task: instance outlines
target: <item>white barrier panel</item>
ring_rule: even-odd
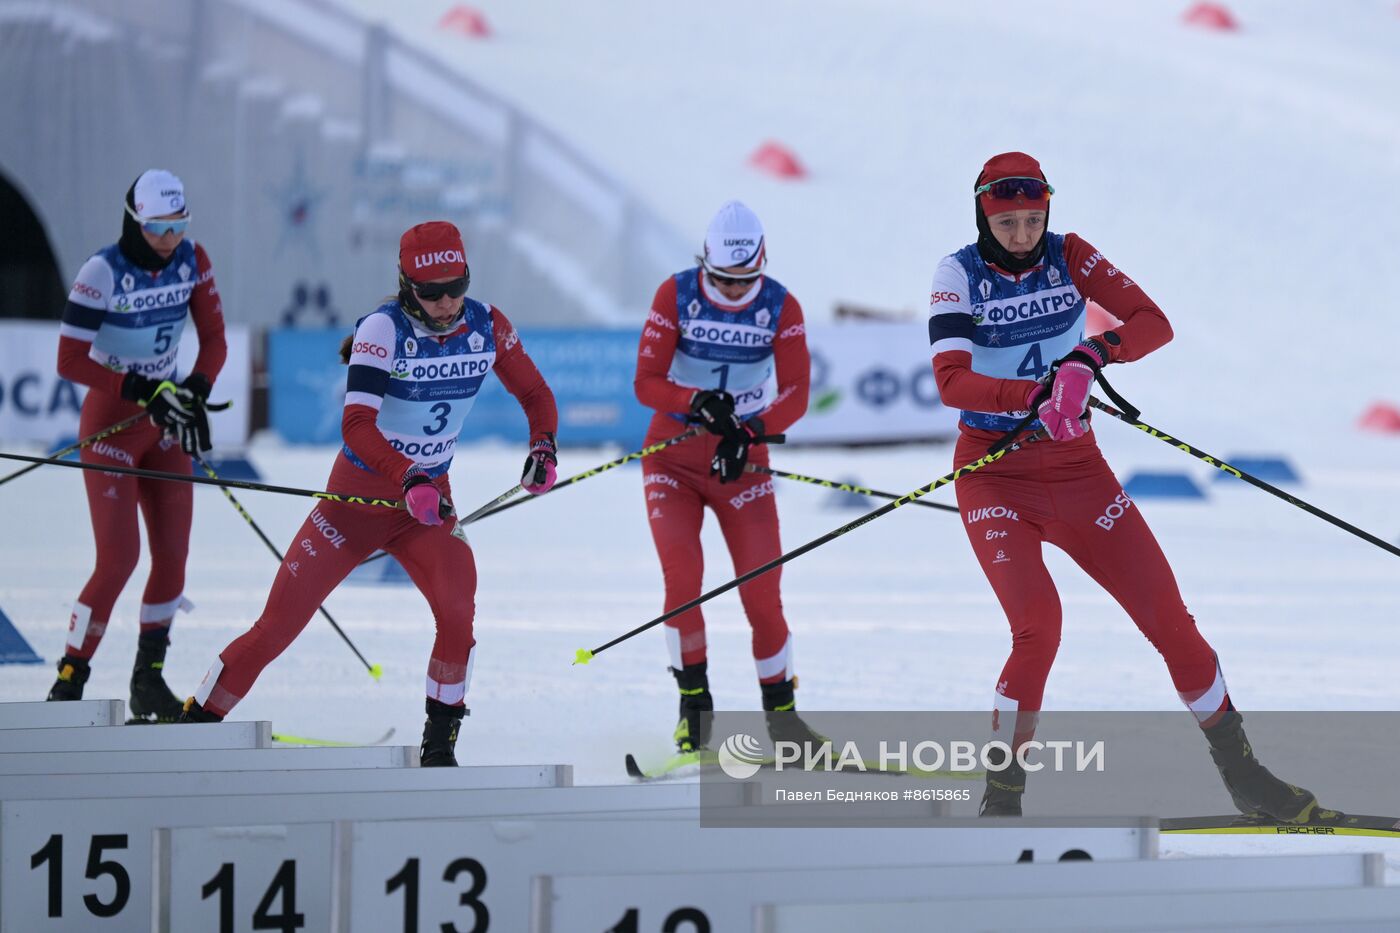
[[[0,800],[14,800],[198,796],[245,794],[349,793],[366,792],[396,793],[445,790],[464,791],[499,788],[556,788],[562,778],[571,779],[571,769],[558,765],[441,768],[357,769],[304,771],[300,769],[259,771],[256,775],[202,771],[98,774],[34,774],[0,775]]]
[[[65,702],[12,702],[0,703],[0,730],[42,728],[68,728],[88,726],[114,726],[125,724],[125,705],[122,700],[84,700]],[[0,751],[5,747],[4,738],[0,735]]]
[[[0,775],[43,774],[109,774],[139,772],[172,772],[195,771],[235,772],[295,769],[303,770],[418,767],[419,748],[406,746],[370,746],[368,747],[166,750],[42,753],[0,753]]]
[[[228,933],[263,930],[330,931],[333,884],[333,826],[328,823],[313,824],[159,830],[155,833],[156,892],[152,892],[156,923],[146,928],[162,933],[187,933],[193,931]]]
[[[509,789],[396,793],[317,793],[314,786],[299,794],[216,796],[149,796],[118,799],[0,800],[0,933],[52,933],[71,930],[86,933],[148,933],[151,925],[152,835],[156,828],[266,825],[329,822],[341,820],[598,819],[695,824],[699,802],[699,784]],[[752,796],[746,785],[735,782],[726,802],[740,807]],[[260,780],[261,775],[244,775],[245,780]]]
[[[357,823],[350,829],[350,867],[344,888],[341,933],[381,933],[386,930],[435,929],[450,922],[457,929],[526,930],[529,926],[532,876],[583,871],[639,873],[657,869],[759,871],[779,864],[791,869],[832,868],[855,863],[869,867],[974,861],[1000,864],[1005,875],[1025,848],[1059,852],[1073,848],[1107,859],[1133,859],[1155,851],[1155,828],[1032,829],[883,829],[821,828],[708,830],[692,822],[580,821],[495,821],[413,823]],[[623,917],[599,916],[591,931],[603,930]]]
[[[0,734],[0,752],[60,752],[83,751],[183,750],[222,748],[266,748],[272,745],[270,722],[265,721],[174,725],[100,726],[81,729],[51,728],[8,730]]]
[[[754,933],[848,933],[852,930],[938,929],[943,930],[1190,930],[1247,928],[1272,931],[1283,927],[1313,930],[1355,929],[1354,923],[1377,924],[1366,929],[1394,930],[1400,914],[1400,888],[1314,889],[1296,887],[1288,890],[1205,892],[1183,897],[1178,893],[1100,894],[1093,897],[968,898],[880,903],[779,905],[762,908],[755,920]]]
[[[839,898],[855,901],[887,901],[916,896],[923,898],[952,897],[1093,896],[1106,891],[1156,891],[1277,890],[1293,888],[1355,888],[1383,884],[1384,858],[1378,854],[1338,854],[1334,855],[1172,859],[1160,861],[1065,861],[1018,865],[1010,870],[1004,865],[930,865],[925,857],[917,867],[853,868],[796,871],[784,862],[779,870],[705,872],[689,870],[663,873],[560,875],[539,877],[535,881],[530,933],[590,933],[613,928],[641,931],[688,929],[732,930],[750,930],[756,908],[766,903]],[[864,861],[858,850],[849,855],[852,862]]]
[[[926,321],[914,323],[850,323],[807,326],[807,340],[812,359],[812,384],[808,411],[787,433],[790,443],[859,443],[955,436],[959,412],[942,406],[933,375]]]
[[[31,441],[53,448],[59,440],[77,437],[79,409],[87,389],[59,378],[56,369],[59,321],[0,321],[0,443]],[[241,448],[247,445],[251,370],[248,327],[230,324],[226,329],[227,359],[215,383],[214,401],[233,400],[233,406],[226,411],[210,413],[210,428],[217,449]],[[188,374],[198,352],[194,326],[187,326],[182,340],[177,365],[180,376]]]

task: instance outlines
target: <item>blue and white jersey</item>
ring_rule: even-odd
[[[63,314],[60,335],[92,343],[88,355],[102,366],[117,372],[133,372],[156,380],[173,376],[181,338],[189,315],[190,298],[200,280],[195,242],[185,238],[175,249],[169,262],[156,274],[131,263],[114,243],[90,257],[79,271]]]
[[[711,302],[700,285],[699,267],[676,274],[678,340],[668,377],[672,383],[693,388],[728,391],[735,399],[735,409],[740,418],[749,418],[769,406],[776,396],[777,388],[773,357],[773,342],[780,325],[779,318],[788,290],[772,278],[765,276],[754,298],[741,310],[727,310]],[[687,420],[685,415],[672,415],[679,420]]]
[[[495,364],[497,348],[491,307],[466,297],[464,318],[456,329],[444,337],[422,328],[402,311],[395,298],[358,321],[351,349],[345,405],[364,405],[378,410],[376,425],[391,446],[435,477],[448,471],[462,427],[486,376]],[[372,469],[345,444],[344,455],[360,469]]]
[[[1087,303],[1071,279],[1061,235],[1047,232],[1043,264],[1018,279],[987,267],[974,243],[943,259],[934,274],[929,329],[932,356],[949,349],[971,352],[973,372],[998,378],[1038,380],[1048,372],[1052,363],[1068,354],[1083,338]],[[961,421],[973,428],[1002,432],[1013,428],[1028,412],[983,412],[963,410]]]

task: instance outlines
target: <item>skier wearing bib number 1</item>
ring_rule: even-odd
[[[993,735],[1015,749],[1032,739],[1045,685],[1060,639],[1062,604],[1041,556],[1045,542],[1061,549],[1116,599],[1163,658],[1178,695],[1198,721],[1223,781],[1241,812],[1293,823],[1328,818],[1311,793],[1276,778],[1255,758],[1227,690],[1220,663],[1184,604],[1171,569],[1148,525],[1105,463],[1088,420],[1087,405],[1095,374],[1109,363],[1132,363],[1166,344],[1173,335],[1165,315],[1142,289],[1081,237],[1047,232],[1050,199],[1054,193],[1035,158],[1013,151],[989,159],[977,179],[974,193],[978,241],[941,260],[933,277],[929,326],[933,366],[943,403],[962,410],[955,465],[974,462],[1033,409],[1039,417],[1028,427],[1045,437],[956,481],[955,490],[971,545],[1009,620],[1013,645],[994,694]],[[989,769],[981,809],[982,815],[1020,815],[1027,774],[1016,761],[1004,761],[1004,770]],[[1123,323],[1098,336],[1084,338],[1086,299],[1092,299]]]
[[[696,424],[704,433],[643,460],[645,504],[665,583],[665,607],[668,611],[700,596],[704,561],[700,533],[706,506],[715,512],[738,576],[782,554],[771,476],[744,470],[748,462],[767,466],[766,434],[780,434],[800,418],[809,404],[810,362],[801,307],[787,288],[765,274],[766,246],[762,225],[751,209],[731,200],[712,218],[697,265],[673,276],[658,288],[640,342],[634,390],[642,404],[655,410],[646,438],[648,445],[677,435]],[[752,633],[752,651],[771,738],[809,743],[815,737],[796,715],[792,639],[781,605],[779,569],[738,587]],[[665,629],[672,670],[680,692],[679,719],[674,738],[680,755],[707,751],[714,702],[709,690],[704,619],[698,607],[667,621]]]
[[[380,547],[398,559],[429,603],[437,627],[426,675],[426,720],[421,753],[422,766],[456,766],[455,747],[475,658],[473,627],[476,574],[473,552],[453,515],[443,519],[439,506],[452,500],[448,474],[459,433],[487,374],[494,371],[525,411],[531,440],[520,485],[532,496],[547,491],[555,482],[557,412],[554,398],[506,316],[497,307],[465,297],[470,278],[461,236],[454,225],[437,220],[412,227],[400,239],[398,296],[361,319],[340,350],[348,371],[342,426],[344,444],[327,481],[329,491],[371,498],[403,499],[407,510],[343,502],[319,502],[294,538],[277,573],[263,613],[253,627],[223,650],[186,706],[182,723],[221,720],[247,694],[263,669],[289,646],[327,596],[367,556]]]

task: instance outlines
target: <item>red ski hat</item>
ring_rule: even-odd
[[[998,189],[976,192],[984,213],[988,217],[999,213],[1018,210],[1048,210],[1050,197],[1053,193],[1037,160],[1028,154],[1013,151],[996,155],[987,161],[977,179],[976,188],[1003,180],[1032,180],[1024,184],[1000,185]],[[1044,184],[1043,190],[1033,180],[1038,180]]]
[[[467,275],[467,266],[462,238],[458,230],[453,224],[443,221],[432,221],[416,225],[405,232],[400,239],[400,270],[408,278],[419,283],[444,278],[459,278]]]

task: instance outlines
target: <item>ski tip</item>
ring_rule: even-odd
[[[625,755],[625,766],[628,776],[637,779],[641,779],[646,776],[631,753]]]
[[[575,658],[573,662],[574,665],[586,665],[593,659],[594,655],[592,651],[583,648],[577,649]]]
[[[379,664],[376,663],[369,666],[369,673],[373,680],[377,682],[379,681],[383,674],[383,667]]]

